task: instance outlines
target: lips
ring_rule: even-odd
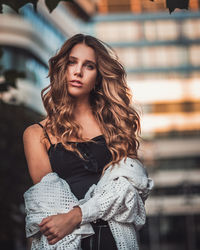
[[[78,80],[71,80],[70,83],[71,85],[76,87],[80,87],[84,84],[80,81]]]

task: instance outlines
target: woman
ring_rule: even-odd
[[[31,178],[34,184],[38,183],[47,174],[51,172],[55,172],[62,178],[68,182],[73,193],[78,199],[82,199],[92,184],[96,184],[105,170],[110,166],[121,161],[124,157],[137,158],[137,152],[139,144],[137,138],[137,134],[140,128],[139,117],[137,113],[131,105],[131,95],[127,86],[125,78],[125,72],[123,67],[115,57],[111,49],[98,39],[87,35],[77,34],[65,42],[58,53],[49,60],[49,69],[50,85],[42,91],[42,100],[47,113],[46,119],[37,124],[31,126],[26,129],[23,136],[25,153]],[[49,244],[54,244],[67,235],[71,233],[82,221],[83,211],[80,206],[76,206],[69,212],[65,214],[60,214],[48,217],[43,220],[40,225],[40,230],[47,238]],[[95,235],[82,240],[82,249],[110,249],[108,250],[117,249],[116,243],[111,232],[107,222],[104,220],[99,219],[96,221],[90,221],[95,231]]]

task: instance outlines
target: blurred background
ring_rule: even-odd
[[[147,213],[147,223],[139,233],[141,250],[200,250],[200,113],[200,0],[189,0],[189,11],[177,9],[170,15],[165,0],[157,0],[153,2],[149,0],[75,0],[61,3],[50,13],[43,0],[39,0],[36,13],[31,3],[27,4],[17,12],[3,4],[3,14],[0,14],[0,152],[0,198],[1,206],[0,249],[5,250],[26,250],[26,242],[24,228],[24,215],[23,194],[31,184],[23,152],[22,135],[25,128],[29,125],[41,120],[45,114],[40,97],[40,91],[50,82],[47,77],[48,67],[48,59],[53,56],[67,38],[77,33],[89,34],[101,39],[113,47],[126,69],[128,84],[132,90],[134,103],[141,116],[142,128],[142,133],[140,155],[155,183],[154,190],[146,203]]]

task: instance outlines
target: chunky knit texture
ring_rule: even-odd
[[[24,195],[25,202],[26,220],[26,236],[29,237],[33,236],[33,240],[31,248],[33,250],[52,250],[56,249],[61,250],[76,250],[80,249],[81,238],[87,237],[95,233],[94,232],[91,225],[88,223],[75,230],[72,234],[66,236],[60,241],[53,245],[49,245],[47,240],[45,236],[40,233],[39,225],[43,218],[53,215],[61,213],[66,213],[71,210],[73,206],[78,205],[78,201],[71,191],[69,186],[66,181],[58,177],[57,173],[49,173],[37,184],[31,187]]]
[[[100,218],[108,222],[116,243],[119,250],[139,250],[136,234],[136,230],[140,229],[145,224],[146,216],[144,205],[144,202],[153,186],[153,181],[147,176],[147,172],[143,166],[138,160],[127,158],[122,160],[118,165],[109,167],[97,185],[93,185],[86,194],[84,199],[80,201],[80,207],[82,211],[82,225],[89,222],[94,221]]]

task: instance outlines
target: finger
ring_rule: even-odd
[[[49,242],[56,238],[56,236],[51,234],[51,236],[50,234],[47,238],[48,242]]]
[[[50,219],[50,215],[49,217],[44,218],[39,225],[39,227],[41,227],[47,223]]]
[[[40,231],[43,235],[44,234],[49,230],[49,227],[46,225],[42,227],[41,226]]]
[[[39,227],[41,227],[45,225],[48,221],[44,220],[46,221],[43,220],[39,225]]]
[[[51,245],[52,245],[56,243],[61,239],[57,238],[54,238],[54,239],[47,242]]]
[[[54,234],[48,230],[44,232],[43,235],[47,236],[52,235]]]

